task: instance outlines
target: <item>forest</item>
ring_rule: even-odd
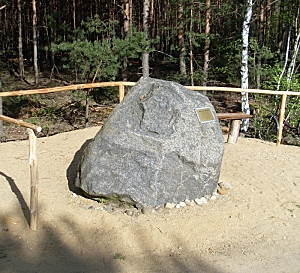
[[[246,87],[260,89],[298,91],[300,86],[298,69],[300,64],[298,54],[300,43],[300,1],[292,0],[246,0],[242,1],[212,0],[199,1],[195,0],[104,0],[92,1],[70,0],[62,1],[52,0],[38,1],[18,0],[12,1],[0,0],[1,33],[0,48],[0,79],[2,83],[2,91],[29,89],[36,87],[107,81],[137,81],[142,75],[175,81],[185,85]],[[249,131],[251,136],[265,138],[263,131],[270,116],[274,116],[278,110],[280,96],[249,95],[251,112],[256,114]],[[287,104],[288,127],[292,130],[286,133],[286,137],[299,138],[300,102],[298,97],[289,97]],[[15,117],[19,114],[14,110],[19,102],[8,98],[3,100],[3,112]],[[224,95],[206,94],[219,101],[224,99]],[[113,100],[110,90],[105,90],[100,93]],[[243,67],[247,69],[246,84],[243,80]],[[37,103],[27,98],[26,102]],[[96,102],[98,98],[90,92]]]

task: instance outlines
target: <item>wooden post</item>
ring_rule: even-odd
[[[284,119],[285,110],[286,102],[287,95],[285,94],[283,94],[282,97],[280,109],[279,120],[279,129],[277,135],[277,139],[276,146],[279,146],[281,142],[282,138],[283,123]]]
[[[230,125],[230,130],[228,136],[227,143],[232,144],[236,143],[239,135],[241,120],[231,120]]]
[[[30,191],[30,227],[33,231],[37,229],[38,207],[38,174],[37,153],[37,139],[33,130],[31,129],[27,129],[29,136],[29,155],[30,175],[31,179],[30,186],[31,190]]]
[[[125,93],[125,88],[124,84],[120,84],[119,87],[119,102],[120,102],[124,99]]]

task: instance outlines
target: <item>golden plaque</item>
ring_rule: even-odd
[[[199,122],[202,123],[215,121],[215,118],[212,112],[211,108],[207,107],[202,107],[204,108],[198,108],[194,110],[196,111],[198,118]]]

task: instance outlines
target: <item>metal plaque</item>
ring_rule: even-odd
[[[207,107],[202,107],[204,108],[198,108],[194,110],[196,111],[198,118],[199,122],[202,123],[215,121],[215,118],[212,112],[211,108]]]

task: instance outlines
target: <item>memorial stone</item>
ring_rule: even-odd
[[[89,196],[93,197],[114,195],[122,199],[129,200],[138,205],[155,207],[167,203],[177,203],[187,199],[191,200],[213,193],[217,187],[224,148],[223,137],[215,111],[208,98],[198,92],[189,90],[181,85],[173,82],[148,78],[141,78],[125,97],[123,101],[112,111],[106,122],[83,153],[79,166],[75,185],[80,188]]]

